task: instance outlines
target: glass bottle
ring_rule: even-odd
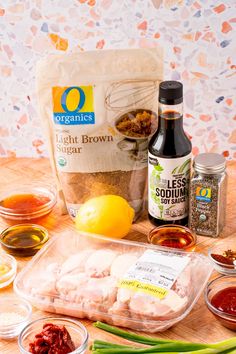
[[[226,206],[227,184],[226,163],[225,159],[222,155],[215,153],[203,153],[196,156],[193,162],[193,173],[190,184],[190,212],[189,225],[192,230],[199,234],[213,237],[217,237],[222,230],[225,224]]]
[[[173,224],[188,225],[189,186],[192,144],[183,130],[183,87],[182,83],[175,81],[165,81],[160,84],[159,93],[159,104],[158,129],[151,139],[149,145],[148,160],[148,211],[150,221],[156,225]]]

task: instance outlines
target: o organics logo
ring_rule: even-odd
[[[208,202],[212,201],[211,200],[211,188],[197,187],[196,190],[196,200]]]
[[[74,125],[91,124],[95,124],[95,118],[93,104],[93,86],[72,86],[70,87],[53,87],[52,91],[53,101],[53,115],[55,124],[64,125]]]
[[[71,113],[78,113],[83,107],[85,103],[85,94],[82,88],[80,87],[68,87],[63,93],[61,99],[61,105],[64,110],[64,112]]]
[[[67,163],[66,159],[64,157],[60,157],[59,156],[58,161],[59,166],[64,167]]]

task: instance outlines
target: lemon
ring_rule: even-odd
[[[98,234],[112,238],[122,238],[127,235],[131,227],[134,215],[134,211],[125,199],[119,196],[115,195],[104,195],[90,199],[81,206],[75,220],[77,230]]]

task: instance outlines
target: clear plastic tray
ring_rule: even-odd
[[[172,326],[187,316],[197,301],[206,284],[212,270],[211,262],[204,255],[192,252],[183,252],[136,242],[126,241],[109,240],[98,236],[82,233],[71,232],[54,238],[36,255],[16,278],[14,284],[15,291],[38,308],[49,312],[82,318],[104,321],[110,324],[148,332],[162,331]]]

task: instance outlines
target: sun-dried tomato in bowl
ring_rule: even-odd
[[[71,353],[80,354],[85,354],[88,343],[88,333],[85,327],[79,321],[65,317],[55,317],[51,316],[38,319],[30,323],[22,330],[18,339],[18,345],[22,354],[67,354]]]
[[[50,323],[46,323],[43,327],[42,332],[35,335],[34,341],[29,344],[29,352],[35,354],[66,354],[70,353],[76,349],[74,344],[69,333],[65,327],[66,326],[60,326]]]

